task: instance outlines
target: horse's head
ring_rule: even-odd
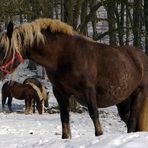
[[[19,50],[14,48],[18,45],[14,45],[15,43],[14,44],[13,33],[14,29],[13,24],[14,23],[10,22],[7,27],[7,31],[2,33],[0,36],[0,71],[2,74],[4,76],[13,72],[17,66],[21,63],[22,63],[23,60],[21,55],[19,51],[17,51]]]

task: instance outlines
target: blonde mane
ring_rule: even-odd
[[[9,40],[6,34],[2,37],[1,42],[6,50],[5,58],[4,59],[8,56],[13,53],[13,58],[15,58],[15,54],[17,50],[18,53],[21,53],[21,50],[23,46],[27,46],[31,47],[36,39],[37,43],[41,42],[40,41],[44,43],[45,39],[44,40],[44,36],[41,31],[44,29],[45,31],[48,27],[52,33],[57,32],[69,35],[74,35],[75,33],[75,32],[71,26],[65,23],[60,21],[61,20],[43,19],[38,19],[34,21],[30,23],[25,23],[21,25],[15,27],[15,28],[12,35],[11,41],[11,45],[9,48]],[[22,44],[22,40],[21,36],[25,37]]]

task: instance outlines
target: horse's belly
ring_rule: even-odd
[[[96,98],[98,107],[106,107],[114,105],[119,103],[127,99],[135,90],[139,85],[138,81],[137,83],[135,83],[133,87],[130,82],[125,85],[120,85],[116,86],[108,85],[109,86],[101,89],[100,88],[100,87],[96,89]]]
[[[96,95],[97,103],[98,107],[105,107],[117,104],[123,101],[129,97],[135,90],[136,89],[137,89],[141,82],[142,74],[138,73],[133,73],[129,71],[126,71],[122,70],[122,73],[120,73],[116,74],[111,77],[102,79],[103,80],[99,80],[99,82],[96,87]]]
[[[129,97],[133,92],[135,89],[136,88],[131,89],[128,85],[126,87],[122,87],[122,88],[118,86],[118,87],[113,86],[107,87],[103,89],[104,88],[98,87],[96,89],[96,99],[98,108],[101,107],[107,107],[118,104],[119,103],[123,101]],[[84,96],[79,97],[81,98],[78,97],[77,100],[81,105],[87,106],[86,101]],[[137,85],[138,87],[138,84]]]
[[[24,100],[24,96],[23,95],[15,94],[12,96],[16,99],[20,100]]]
[[[97,103],[97,107],[99,108],[108,107],[119,103],[126,99],[126,97],[122,98],[124,97],[120,98],[117,98],[111,95],[107,96],[109,95],[97,95],[97,99],[96,97]],[[80,97],[82,98],[77,97],[76,100],[82,105],[87,107],[87,104],[85,103],[87,103],[85,99],[86,98]]]
[[[116,98],[115,96],[111,95],[98,95],[96,99],[97,99],[97,106],[101,108],[102,107],[108,107],[119,103],[126,99],[126,97]]]

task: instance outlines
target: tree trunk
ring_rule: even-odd
[[[27,68],[30,70],[36,70],[36,65],[33,61],[29,60],[29,62]]]
[[[64,21],[64,8],[63,3],[64,5],[64,0],[60,0],[61,4],[61,21]]]
[[[115,29],[116,31],[116,26],[115,11],[115,1],[113,0],[108,0],[107,3],[107,14],[108,18],[109,32],[110,44],[112,45],[116,45],[116,34]]]
[[[87,9],[88,1],[86,0],[84,0],[83,4],[82,2],[81,12],[80,21],[81,19],[81,24],[84,24],[85,23],[85,19],[87,15]],[[85,34],[83,35],[87,35],[87,23],[86,25],[80,28],[80,33]]]
[[[55,14],[55,18],[58,19],[58,1],[57,0],[54,2]]]
[[[73,5],[71,4],[73,4],[72,1],[73,0],[64,0],[64,22],[69,23],[67,24],[73,25]]]
[[[24,15],[20,14],[20,24],[24,23],[23,22],[23,16]]]
[[[91,21],[92,17],[92,16],[102,5],[101,1],[100,3],[99,1],[97,4],[92,7],[88,15],[86,15],[87,13],[87,8],[86,10],[87,7],[83,9],[85,9],[84,12],[86,11],[85,15],[84,13],[85,17],[84,18],[83,17],[81,13],[81,25],[79,25],[80,32],[82,33],[85,27],[87,27],[88,22]],[[82,17],[83,19],[83,21],[82,22]],[[87,3],[87,5],[88,5],[88,4]],[[83,7],[83,6],[82,5],[82,7]]]
[[[133,12],[133,32],[134,38],[133,45],[137,47],[141,47],[141,20],[142,22],[141,17],[141,1],[139,0],[134,0],[134,4],[133,7],[134,5]]]
[[[118,35],[119,41],[119,45],[124,45],[123,37],[124,33],[124,9],[125,5],[122,1],[120,4],[116,6],[115,12],[117,21]],[[121,11],[118,10],[119,8],[120,10]]]
[[[144,0],[144,10],[145,24],[146,33],[145,40],[145,51],[148,56],[148,0]]]
[[[73,9],[74,7],[73,12],[73,28],[76,29],[78,24],[78,21],[80,14],[81,7],[84,0],[74,0],[74,2],[73,6],[74,4]]]
[[[46,75],[45,70],[45,69],[46,68],[42,67],[42,77],[40,78],[45,79],[45,73]]]
[[[126,4],[126,45],[129,45],[129,36],[130,32],[129,25],[129,18],[128,11],[129,13],[128,8],[128,4]]]
[[[91,23],[92,21],[93,34],[93,39],[95,40],[97,37],[96,24],[97,24],[96,17],[97,19],[96,12],[95,10],[93,14],[92,15],[91,21],[92,19]],[[96,5],[96,0],[90,0],[90,10],[93,9],[93,6]]]
[[[54,5],[53,4],[53,0],[50,0],[49,7],[49,17],[53,19],[53,9]]]

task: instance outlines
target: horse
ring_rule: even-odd
[[[70,97],[73,95],[78,102],[88,108],[88,112],[94,125],[95,132],[95,136],[99,136],[103,134],[103,131],[99,119],[98,108],[120,104],[127,100],[131,98],[130,107],[127,109],[129,112],[127,124],[128,132],[144,131],[148,131],[148,59],[145,53],[141,49],[129,46],[115,46],[98,43],[78,33],[69,25],[61,21],[43,18],[44,19],[38,19],[29,23],[25,23],[15,27],[11,21],[7,27],[7,31],[2,33],[0,39],[0,69],[4,76],[14,71],[18,64],[21,64],[25,59],[29,59],[45,67],[48,78],[52,85],[53,92],[60,107],[60,113],[62,128],[62,138],[71,138],[71,133],[69,120],[69,107]],[[124,108],[120,107],[120,113],[124,113]]]
[[[10,112],[14,111],[12,109],[12,99],[13,97],[19,100],[25,100],[25,114],[32,114],[32,102],[35,100],[37,103],[37,109],[40,115],[41,113],[42,115],[42,99],[41,101],[36,91],[31,85],[27,84],[22,84],[15,81],[10,80],[10,81],[5,82],[2,87],[2,110],[4,111],[6,99],[8,98],[8,104],[7,102],[9,110]]]
[[[46,108],[50,107],[49,106],[48,99],[49,101],[49,92],[47,92],[47,90],[38,79],[33,77],[28,77],[30,78],[26,78],[23,83],[24,84],[32,84],[32,83],[37,86],[37,90],[36,91],[38,92],[38,96],[40,96],[42,100],[43,97],[44,108],[45,107],[44,111],[46,112]],[[33,112],[35,112],[35,108],[32,109],[34,109]],[[34,105],[35,107],[35,103],[34,101]]]

